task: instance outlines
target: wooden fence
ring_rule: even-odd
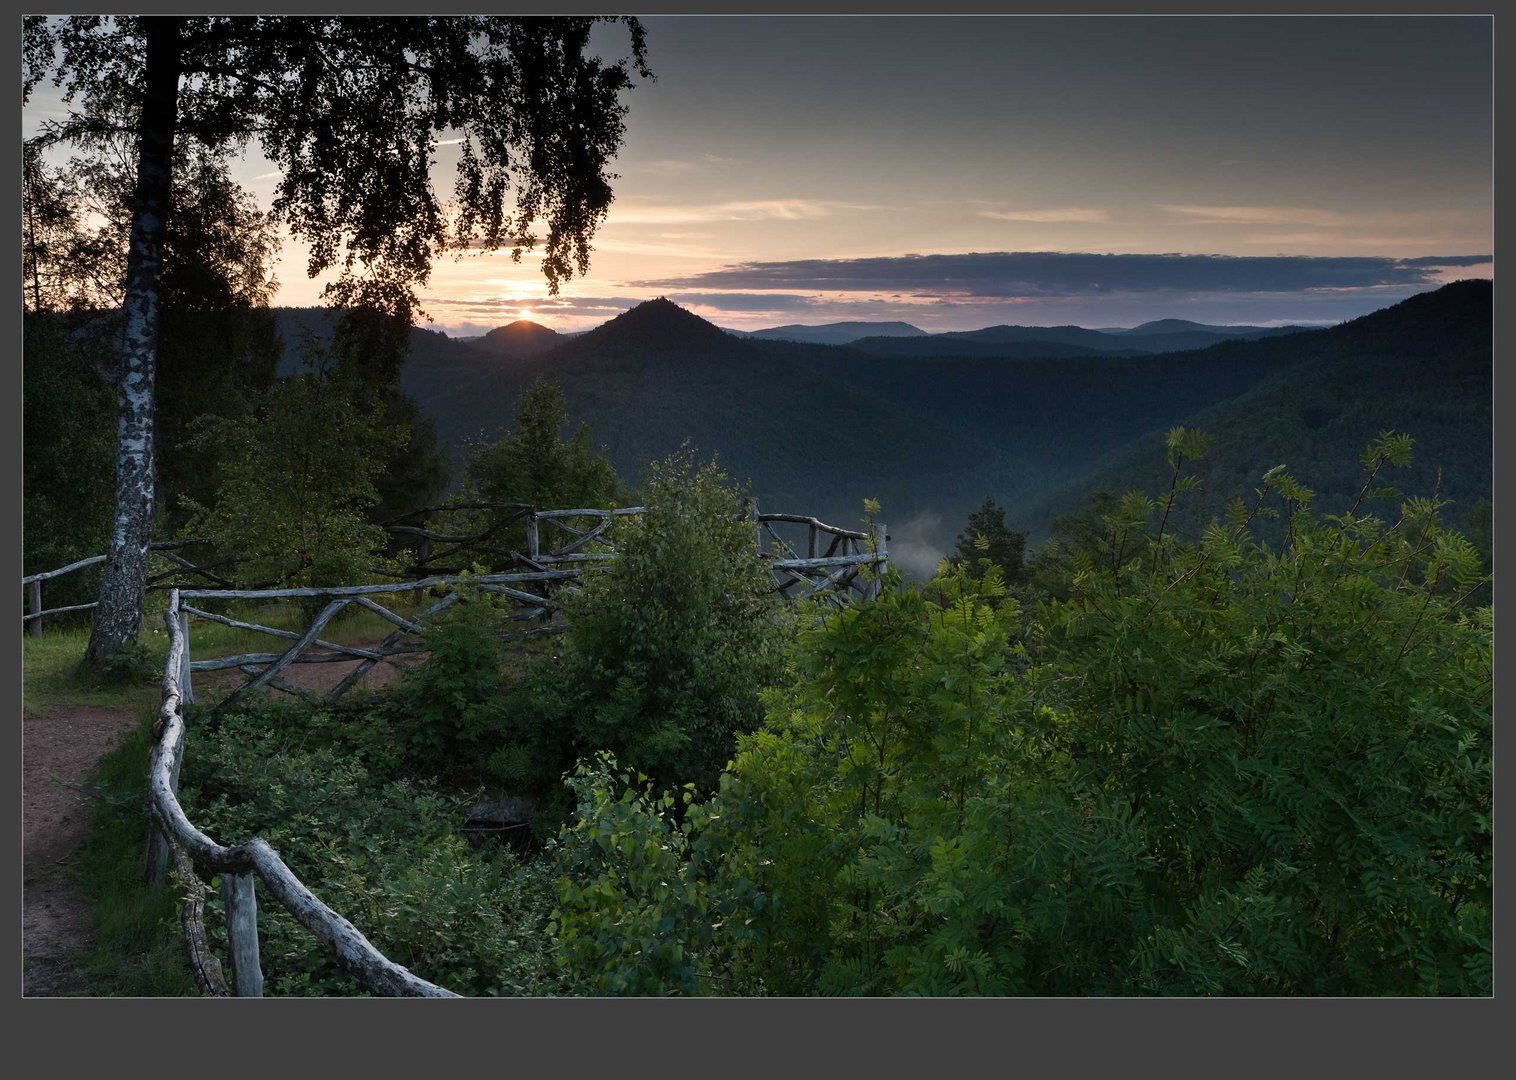
[[[165,591],[185,583],[180,579],[198,577],[215,584],[229,586],[232,582],[212,571],[230,565],[230,559],[208,566],[199,566],[175,553],[177,549],[208,543],[204,539],[191,538],[156,542],[150,545],[150,551],[174,565],[170,569],[150,575],[146,587],[153,591]],[[21,583],[27,594],[23,622],[32,636],[42,636],[44,616],[94,609],[98,602],[62,606],[45,610],[43,603],[43,583],[106,562],[107,555],[96,555],[75,562],[61,568],[23,577]]]
[[[558,608],[552,593],[615,555],[607,528],[615,518],[643,510],[526,510],[519,519],[527,528],[527,552],[512,553],[526,564],[523,570],[470,577],[438,576],[407,582],[328,589],[172,589],[165,615],[170,641],[149,777],[150,810],[155,823],[149,850],[149,873],[160,881],[172,863],[189,896],[183,913],[189,953],[203,993],[261,997],[263,981],[258,946],[256,880],[365,988],[380,995],[442,997],[458,996],[390,961],[349,921],[320,901],[294,874],[267,842],[257,837],[232,846],[223,846],[193,826],[176,797],[185,738],[184,705],[193,701],[192,672],[237,668],[250,676],[220,706],[265,686],[305,696],[311,693],[281,678],[281,673],[297,663],[359,662],[324,698],[334,701],[377,663],[402,664],[396,657],[425,649],[424,624],[460,600],[462,584],[504,597],[511,619],[540,620]],[[832,526],[807,516],[752,514],[762,557],[776,578],[776,590],[786,597],[809,596],[844,604],[850,595],[872,596],[887,560],[886,533],[877,525],[873,535]],[[190,645],[191,616],[263,633],[291,642],[282,652],[193,660]],[[304,633],[277,629],[210,611],[207,602],[327,599]],[[344,645],[321,639],[320,633],[339,612],[351,605],[367,609],[397,628],[377,646]],[[210,954],[202,920],[206,877],[220,876],[233,980],[228,989],[220,961]],[[405,618],[374,597],[433,590],[445,593],[419,613]],[[545,554],[540,540],[549,532],[554,538]],[[455,542],[435,533],[437,545]]]

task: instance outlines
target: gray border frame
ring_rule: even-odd
[[[721,1069],[807,1062],[806,1073],[841,1064],[853,1072],[883,1065],[891,1072],[1023,1071],[1039,1065],[1078,1077],[1100,1065],[1180,1075],[1327,1073],[1421,1076],[1469,1060],[1494,1063],[1497,998],[1461,1001],[1117,999],[898,1000],[522,1001],[443,1005],[349,1000],[302,1003],[270,1000],[248,1016],[188,1014],[215,1006],[192,1000],[29,999],[21,1002],[20,1061],[65,1076],[90,1063],[172,1071],[232,1066],[227,1050],[248,1068],[259,1053],[277,1049],[313,1066],[378,1064],[387,1072],[416,1067],[429,1072],[471,1065],[507,1070],[529,1062],[578,1076],[596,1067],[636,1062],[652,1069]],[[922,15],[923,5],[889,0],[829,3],[820,11],[795,0],[723,6],[666,1],[648,6],[648,15],[921,15],[1217,16],[1216,5],[1166,4],[1146,12],[1096,0],[1062,13],[1040,6],[957,4]],[[1463,15],[1489,18],[1494,23],[1490,8],[1432,12],[1428,3],[1338,1],[1329,12],[1302,2],[1216,17],[1271,15]],[[372,0],[365,4],[327,3],[321,10],[352,14],[416,11],[417,4]],[[488,10],[514,14],[588,13],[585,5],[491,4]],[[1491,385],[1497,413],[1511,382],[1497,364]],[[117,12],[117,5],[59,4],[56,13]],[[174,1026],[183,1051],[144,1026],[164,1021]],[[1495,501],[1505,507],[1510,472],[1495,469]],[[207,7],[161,0],[152,12],[205,11]],[[1510,442],[1497,421],[1493,451],[1503,464]],[[242,1041],[255,1032],[234,1021],[263,1023],[274,1038]],[[18,361],[10,376],[15,411],[20,409]],[[6,538],[19,564],[20,528],[14,525]],[[20,507],[18,470],[11,470],[11,506]],[[213,1036],[228,1036],[221,1053],[207,1058]],[[13,832],[11,866],[19,867],[19,832]],[[18,461],[21,424],[14,424],[10,442]],[[649,32],[650,61],[657,71],[656,34]],[[485,7],[477,0],[448,5],[460,11]],[[6,185],[19,196],[18,170],[10,171]],[[1511,694],[1496,685],[1496,714]],[[1504,558],[1510,546],[1497,528],[1496,544]],[[1496,932],[1508,922],[1497,900]]]

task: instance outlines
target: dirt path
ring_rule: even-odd
[[[70,871],[73,854],[87,832],[90,795],[79,786],[93,767],[138,721],[138,710],[72,706],[27,715],[23,721],[24,872],[23,887],[23,996],[88,996],[99,992],[70,962],[71,955],[86,947],[93,936],[88,901]],[[292,683],[321,693],[332,689],[357,663],[294,665],[283,674]],[[215,699],[247,678],[241,672],[225,671],[195,676],[197,699]],[[370,689],[390,683],[396,674],[392,666],[383,663],[370,670],[359,684]]]
[[[24,873],[23,880],[23,995],[28,996],[92,995],[94,988],[71,964],[69,955],[88,944],[92,933],[88,904],[70,870],[73,854],[86,832],[89,813],[88,794],[78,786],[93,767],[139,719],[136,710],[93,707],[68,707],[26,716],[23,722]]]

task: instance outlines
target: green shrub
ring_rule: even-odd
[[[525,864],[497,844],[475,850],[458,834],[469,798],[445,794],[430,783],[385,774],[383,767],[394,762],[374,741],[365,717],[293,707],[265,707],[197,721],[193,748],[185,757],[182,799],[193,821],[219,841],[232,844],[260,834],[279,851],[289,866],[323,901],[356,924],[382,953],[423,977],[464,994],[546,994],[562,992],[566,986],[551,958],[551,943],[544,931],[555,888],[547,865]],[[276,903],[259,905],[262,961],[268,995],[349,994],[361,992],[318,943]],[[224,950],[224,932],[218,918],[207,918],[214,948]]]
[[[508,721],[519,740],[496,759],[551,785],[579,758],[605,749],[661,785],[712,787],[735,747],[736,736],[761,722],[760,691],[781,675],[788,614],[773,595],[768,573],[757,557],[754,524],[745,516],[742,498],[713,463],[697,465],[687,452],[652,467],[647,483],[644,515],[617,520],[613,540],[618,558],[585,578],[581,589],[565,598],[566,633],[560,650],[536,663],[507,700]],[[555,830],[560,820],[543,823]]]
[[[565,827],[553,848],[558,872],[558,904],[550,924],[560,965],[595,993],[618,995],[696,994],[701,989],[700,946],[708,944],[712,936],[706,883],[690,865],[689,834],[695,829],[677,818],[672,796],[654,794],[645,776],[621,771],[612,754],[602,753],[579,764],[567,782],[577,798],[577,827]]]
[[[426,633],[427,660],[404,674],[403,683],[390,694],[383,707],[414,768],[427,775],[465,776],[483,782],[489,757],[503,742],[503,665],[505,650],[500,634],[501,607],[487,593],[463,587],[464,599],[446,611]]]
[[[678,835],[662,821],[671,803],[615,791],[601,771],[565,844],[579,862],[561,921],[582,966],[601,956],[610,986],[627,977],[626,959],[654,931],[660,954],[717,957],[737,993],[1479,995],[1491,993],[1491,610],[1462,608],[1485,582],[1477,550],[1439,523],[1437,503],[1372,488],[1380,468],[1406,456],[1408,442],[1386,436],[1365,454],[1364,497],[1347,514],[1313,518],[1311,492],[1276,467],[1254,498],[1191,539],[1174,535],[1171,502],[1133,493],[1098,514],[1105,531],[1057,599],[1040,606],[1020,646],[1012,633],[1020,616],[994,572],[976,583],[953,571],[924,591],[891,589],[803,634],[795,648],[799,682],[770,696],[763,729],[745,738],[714,799],[688,808]],[[1181,463],[1205,451],[1192,432],[1171,436],[1172,494],[1185,492]],[[1286,541],[1277,550],[1255,539],[1254,522],[1277,511]],[[647,851],[656,882],[630,872],[620,837]],[[686,989],[686,969],[673,967],[650,985]],[[1393,522],[1366,511],[1390,498],[1399,502]],[[609,911],[638,912],[619,932]]]

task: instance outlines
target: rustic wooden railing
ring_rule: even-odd
[[[259,881],[365,989],[386,996],[456,997],[451,991],[419,977],[385,957],[353,924],[319,900],[296,876],[266,841],[257,837],[232,846],[223,846],[193,826],[177,798],[185,736],[184,705],[193,701],[192,672],[237,668],[252,676],[217,707],[265,686],[306,696],[310,693],[280,678],[280,672],[297,663],[360,661],[325,698],[334,701],[378,662],[399,666],[395,656],[424,649],[423,625],[461,599],[461,584],[502,596],[520,609],[506,618],[540,619],[558,607],[549,592],[613,556],[606,527],[617,517],[643,512],[637,509],[528,511],[526,570],[470,577],[440,576],[409,582],[326,589],[172,589],[165,617],[170,639],[150,767],[149,802],[155,826],[149,844],[149,874],[161,881],[172,862],[188,896],[184,911],[187,947],[203,993],[261,997],[263,982],[258,941],[255,881]],[[835,527],[807,516],[749,514],[758,531],[759,553],[776,576],[776,590],[790,599],[795,585],[806,585],[798,594],[844,602],[850,592],[871,597],[887,560],[887,535],[881,525],[870,534]],[[192,660],[189,628],[191,615],[293,641],[284,652]],[[190,601],[308,599],[329,599],[303,633],[277,629],[213,612]],[[397,626],[391,635],[375,646],[344,645],[320,639],[320,633],[340,611],[355,604]],[[228,989],[220,961],[210,953],[203,923],[205,877],[220,876],[233,981]],[[373,600],[375,596],[445,589],[445,595],[409,619]],[[545,556],[540,550],[543,527],[569,536]],[[797,528],[804,528],[806,556],[799,556]]]
[[[32,636],[42,636],[43,617],[96,608],[98,602],[70,605],[47,609],[43,606],[43,583],[106,562],[107,555],[96,555],[75,562],[61,568],[23,577],[20,582],[27,591],[26,609],[22,621]],[[165,591],[184,583],[178,579],[188,576],[199,577],[214,584],[230,586],[230,581],[212,572],[223,564],[212,566],[199,566],[175,553],[176,549],[207,543],[202,538],[154,542],[149,551],[174,564],[170,569],[150,575],[146,588],[155,591]]]
[[[183,676],[190,664],[181,591],[173,589],[165,616],[170,640],[149,776],[149,805],[156,827],[150,842],[149,865],[151,875],[161,881],[172,854],[184,874],[186,860],[194,877],[220,875],[236,996],[262,996],[263,979],[259,957],[255,880],[261,880],[275,898],[367,989],[386,996],[448,997],[457,995],[415,975],[388,959],[350,922],[320,901],[294,874],[267,842],[258,837],[230,847],[219,844],[191,824],[176,796],[185,740]],[[203,934],[197,934],[189,916],[191,952],[199,958],[195,969],[204,989],[214,992],[217,965],[210,964]],[[199,902],[200,889],[192,892],[191,904]]]

